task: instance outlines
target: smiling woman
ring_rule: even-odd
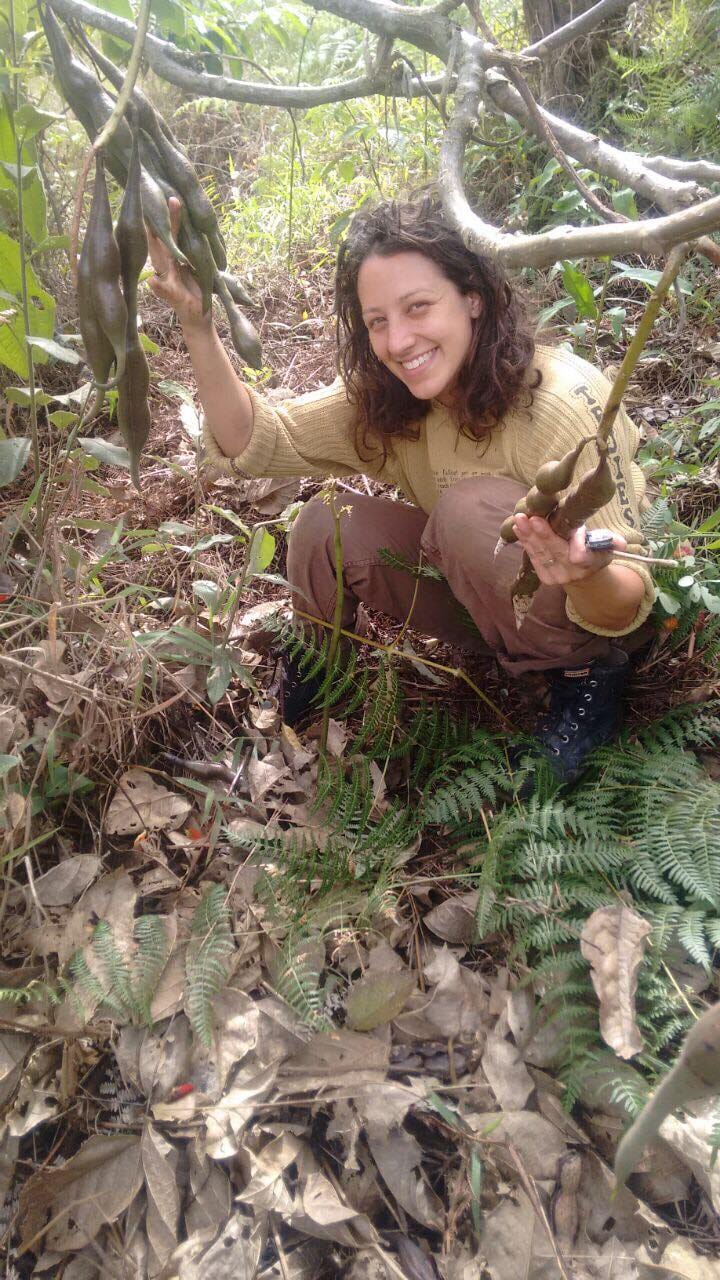
[[[593,434],[610,386],[597,370],[565,350],[536,348],[523,305],[496,263],[469,252],[432,198],[412,203],[388,202],[356,216],[339,254],[336,285],[340,379],[328,388],[272,406],[239,381],[207,315],[203,315],[193,278],[151,239],[156,292],[174,306],[183,328],[205,412],[205,446],[212,461],[228,474],[350,476],[363,472],[395,486],[408,501],[344,493],[341,526],[343,550],[342,626],[351,630],[359,601],[439,638],[494,654],[509,675],[544,670],[550,686],[550,713],[540,733],[541,747],[565,782],[579,776],[589,750],[611,738],[619,726],[628,650],[637,644],[654,597],[650,574],[644,565],[612,562],[638,524],[642,477],[633,460],[639,433],[621,410],[609,456],[617,493],[590,523],[611,530],[600,552],[587,549],[583,528],[565,541],[540,516],[516,516],[516,543],[495,554],[500,526],[530,488],[540,467],[580,446]],[[287,555],[295,609],[329,621],[335,612],[336,582],[333,516],[322,501],[312,500],[296,518]],[[542,582],[521,631],[517,630],[509,593],[524,549]],[[290,660],[285,663],[284,720],[295,724],[309,707],[314,690],[302,684]],[[412,564],[428,559],[444,575],[439,582],[388,566],[385,550]]]

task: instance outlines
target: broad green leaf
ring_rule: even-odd
[[[50,421],[61,430],[72,425],[78,421],[78,415],[66,410],[57,410],[48,415]]]
[[[679,612],[681,608],[681,602],[664,591],[658,591],[658,599],[660,604],[667,613],[673,615]]]
[[[60,115],[42,110],[36,107],[31,103],[24,103],[14,114],[14,123],[17,135],[22,142],[27,142],[51,124],[62,118]]]
[[[77,443],[84,451],[96,459],[108,465],[124,468],[129,470],[130,462],[128,451],[123,447],[114,445],[105,440],[94,438],[78,438]]]
[[[4,393],[6,399],[12,403],[25,407],[27,407],[32,403],[33,395],[29,387],[7,387]],[[34,398],[36,406],[45,406],[55,398],[45,393],[36,389],[34,393]]]
[[[618,191],[613,192],[611,197],[613,206],[616,211],[623,214],[627,217],[634,220],[639,217],[634,193],[631,188],[624,188]]]
[[[264,571],[270,564],[275,553],[276,543],[275,538],[264,528],[254,530],[249,549],[249,573],[254,574]]]
[[[662,273],[658,271],[645,268],[631,267],[619,261],[613,261],[613,265],[619,269],[610,278],[610,282],[625,279],[644,283],[651,289],[657,285]],[[693,286],[686,278],[678,276],[675,281],[683,294],[692,294]]]
[[[170,379],[163,379],[157,385],[159,390],[167,396],[175,396],[189,406],[194,407],[194,397],[191,391],[174,380]]]
[[[25,380],[28,376],[29,369],[23,317],[20,312],[7,323],[0,326],[0,362]],[[55,304],[53,299],[40,285],[31,266],[26,263],[26,278],[30,304],[30,321],[31,331],[34,336],[53,338],[55,315]],[[20,253],[18,244],[9,236],[0,232],[0,290],[20,300],[22,290]],[[35,356],[35,364],[46,363],[47,354],[39,350]]]
[[[232,677],[232,671],[227,657],[223,654],[219,659],[212,664],[208,672],[206,683],[208,697],[213,705],[220,701],[226,692]]]
[[[28,26],[28,20],[29,0],[0,0],[0,49],[5,49],[8,53],[11,47],[10,38],[10,5],[13,4],[13,12],[16,42],[26,33]]]
[[[159,344],[157,344],[144,333],[140,333],[139,338],[140,344],[144,352],[149,355],[156,355],[160,350]]]
[[[21,758],[15,755],[1,753],[0,756],[0,778],[4,777],[14,768],[21,763]]]
[[[567,291],[574,300],[580,317],[594,319],[597,315],[597,309],[592,286],[586,276],[569,262],[564,262],[563,267],[563,282]]]
[[[53,339],[29,335],[27,339],[32,346],[40,349],[56,359],[71,364],[78,364],[83,362],[81,356],[72,348],[65,346]]]
[[[8,438],[0,441],[0,488],[13,483],[26,464],[30,453],[31,442],[29,438],[19,437]]]
[[[217,608],[222,594],[222,588],[216,583],[212,581],[199,579],[193,582],[192,587],[193,594],[200,598],[206,606],[214,612]]]

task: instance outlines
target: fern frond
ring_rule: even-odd
[[[212,1045],[212,997],[224,988],[227,980],[230,955],[234,948],[226,891],[222,885],[213,885],[206,891],[193,916],[186,960],[187,991],[186,996],[187,1013],[192,1026],[199,1038],[209,1049]]]

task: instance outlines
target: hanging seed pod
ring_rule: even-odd
[[[237,277],[225,271],[220,271],[218,274],[226,286],[230,295],[234,302],[242,306],[251,306],[255,305],[252,298]]]
[[[105,389],[109,386],[108,379],[115,356],[113,345],[99,324],[93,301],[91,286],[92,273],[90,265],[89,247],[93,233],[93,205],[88,223],[82,249],[78,262],[76,294],[79,324],[87,359],[96,387],[92,405],[88,405],[83,412],[83,420],[93,417],[100,411],[105,397]]]
[[[197,230],[183,208],[180,225],[179,242],[202,290],[202,310],[205,315],[211,306],[216,267],[213,256],[206,236]]]
[[[97,154],[95,186],[88,229],[91,233],[86,236],[90,292],[97,321],[112,345],[116,362],[116,380],[120,379],[124,369],[128,322],[127,308],[120,286],[120,254],[114,234],[102,156]]]
[[[141,169],[137,136],[135,134],[125,192],[117,222],[115,234],[120,253],[121,274],[124,296],[128,312],[128,322],[130,333],[137,327],[137,293],[139,277],[147,259],[148,244],[144,221],[141,185]]]
[[[262,351],[259,336],[250,322],[238,309],[221,274],[215,272],[214,288],[222,303],[227,315],[232,341],[236,351],[248,366],[258,369],[262,368]]]
[[[127,348],[124,374],[118,385],[118,399],[117,404],[118,424],[129,453],[131,478],[138,492],[142,492],[139,478],[138,461],[151,429],[151,419],[148,401],[150,374],[148,363],[136,332],[129,339]]]
[[[224,238],[217,225],[206,232],[215,263],[218,269],[222,271],[226,270],[228,264],[226,247]]]
[[[529,515],[546,516],[557,506],[557,497],[555,493],[549,494],[541,492],[537,486],[533,486],[528,492],[525,498],[525,513]]]

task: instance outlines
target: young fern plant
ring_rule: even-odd
[[[62,984],[75,1006],[84,1018],[83,996],[102,1013],[117,1017],[123,1021],[152,1026],[151,1003],[160,976],[169,958],[170,944],[165,919],[156,915],[147,915],[135,921],[133,939],[134,947],[128,957],[121,951],[109,921],[101,920],[95,927],[90,945],[75,952],[69,963],[70,981],[64,980]]]
[[[191,935],[186,956],[186,992],[185,1003],[188,1016],[194,1031],[205,1046],[211,1049],[213,1034],[212,999],[225,987],[228,978],[230,957],[234,949],[230,912],[225,887],[217,883],[207,889],[194,913],[191,926]]]

